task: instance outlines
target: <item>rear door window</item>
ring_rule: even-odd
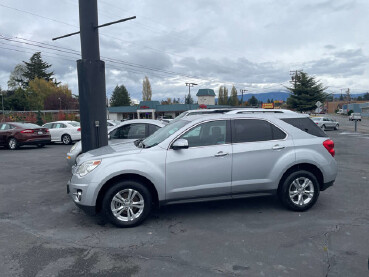
[[[156,132],[159,128],[160,130],[160,127],[156,125],[152,124],[148,124],[149,132],[149,136]]]
[[[326,133],[311,120],[311,119],[307,117],[305,118],[288,118],[280,119],[283,121],[307,133],[314,136],[321,137],[327,137]]]
[[[280,140],[285,138],[286,134],[276,126],[264,120],[254,119],[239,119],[233,120],[232,133],[232,142],[235,143],[252,142],[274,140]]]

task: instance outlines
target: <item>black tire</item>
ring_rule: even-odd
[[[324,124],[323,124],[321,128],[323,131],[326,131],[326,128]]]
[[[72,140],[70,136],[71,135],[65,134],[61,137],[61,142],[66,145],[70,145],[72,142]]]
[[[291,210],[296,211],[301,211],[299,212],[305,211],[309,209],[314,205],[317,200],[319,196],[320,190],[319,184],[315,175],[308,171],[304,170],[299,170],[292,173],[281,183],[278,191],[278,195],[280,200],[284,206]],[[294,182],[297,180],[302,181],[307,178],[311,183],[309,183],[309,192],[312,193],[311,187],[312,185],[313,189],[312,197],[310,198],[302,192],[300,193],[304,194],[300,196],[303,198],[301,205],[294,202],[295,201],[299,202],[300,198],[299,193],[297,189],[293,192],[289,192],[295,187]],[[291,196],[295,193],[298,193],[294,196]],[[304,200],[304,196],[306,197]],[[310,199],[308,202],[308,198]]]
[[[46,145],[42,143],[41,144],[37,144],[38,149],[39,148],[42,148]]]
[[[339,124],[336,124],[335,128],[333,129],[338,130],[339,128]]]
[[[152,202],[152,197],[150,192],[146,186],[137,181],[131,180],[128,180],[119,182],[114,185],[105,193],[102,204],[102,215],[110,221],[113,224],[118,227],[133,227],[138,225],[142,223],[149,214],[151,210]],[[116,201],[113,201],[113,199],[119,192],[122,199],[128,199],[128,190],[139,192],[132,201],[138,204],[137,200],[143,199],[143,207],[141,213],[139,208],[134,207],[128,208],[129,203],[125,204],[120,204]],[[122,208],[121,215],[114,215],[112,210],[113,208],[117,209]],[[132,215],[138,215],[138,217],[130,220],[128,220],[128,216],[132,211]],[[132,209],[130,213],[128,209]]]
[[[10,138],[8,141],[7,147],[9,148],[7,149],[14,150],[15,150],[19,148],[19,144],[16,138]]]

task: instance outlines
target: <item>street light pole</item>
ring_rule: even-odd
[[[245,89],[240,89],[241,95],[242,95],[241,98],[241,107],[243,103],[243,93],[249,91]]]
[[[197,85],[196,83],[186,83],[186,86],[190,87],[189,88],[188,101],[190,98],[190,88]],[[185,101],[186,103],[186,98]],[[190,104],[189,102],[188,104]]]

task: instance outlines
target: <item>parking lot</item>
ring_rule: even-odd
[[[321,193],[317,203],[311,210],[303,213],[291,212],[282,207],[275,196],[200,203],[180,204],[163,207],[152,214],[148,220],[138,227],[129,229],[118,229],[98,218],[87,216],[76,207],[66,194],[66,184],[71,175],[65,159],[65,154],[71,146],[53,144],[41,149],[34,147],[23,147],[13,152],[0,147],[0,224],[1,228],[0,241],[0,276],[74,276],[79,275],[116,276],[207,276],[221,275],[234,276],[368,276],[369,234],[369,160],[368,156],[369,142],[369,125],[367,119],[359,123],[359,133],[353,133],[353,124],[345,117],[335,116],[340,123],[339,131],[326,131],[335,142],[339,173],[334,186]]]

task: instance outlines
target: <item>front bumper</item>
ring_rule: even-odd
[[[68,165],[71,167],[76,164],[77,153],[72,153],[68,152],[66,157]]]
[[[91,210],[95,208],[95,187],[96,183],[86,184],[82,184],[72,183],[70,180],[67,184],[67,193],[72,199],[74,203],[82,209],[82,206],[87,208],[83,208],[83,210]]]

